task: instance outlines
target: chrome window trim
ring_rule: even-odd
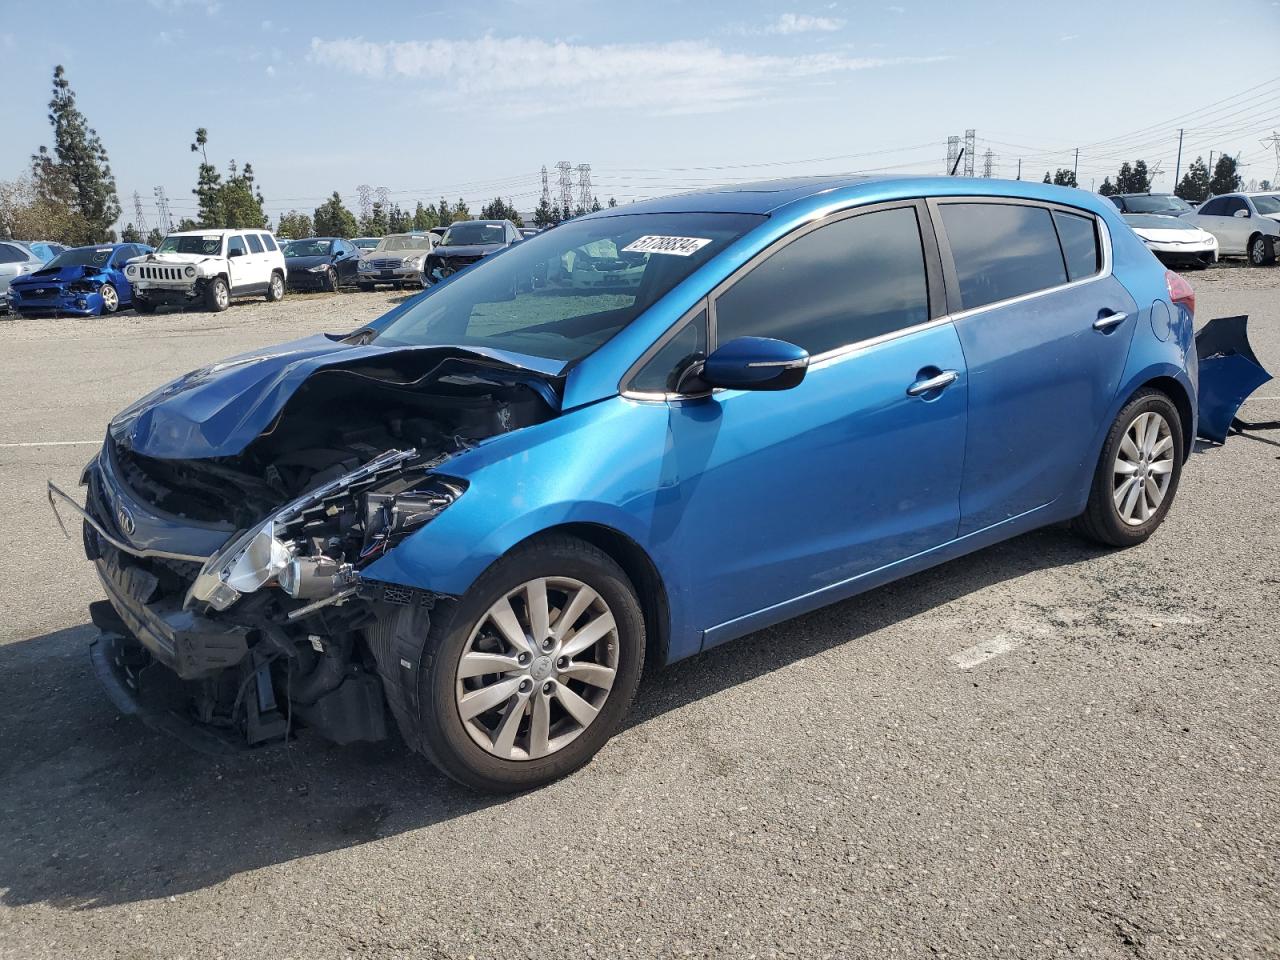
[[[950,320],[959,320],[991,310],[1030,301],[1039,297],[1102,280],[1112,276],[1113,266],[1112,238],[1105,219],[1092,211],[1060,203],[1020,198],[975,196],[961,197],[930,197],[928,202],[939,235],[938,240],[949,292],[955,281],[954,262],[941,213],[940,207],[947,204],[975,203],[1040,207],[1038,208],[1089,217],[1094,221],[1102,256],[1102,264],[1098,271],[1087,277],[971,308],[956,310],[950,314]],[[1064,253],[1064,274],[1070,276],[1066,266]],[[1059,237],[1058,241],[1061,252],[1061,241]]]
[[[707,393],[687,394],[638,391],[630,390],[630,383],[649,361],[703,311],[707,311],[708,339],[708,348],[712,341],[708,303],[708,298],[704,296],[687,311],[654,341],[626,371],[620,380],[619,395],[632,399],[653,400],[681,399],[707,396]]]

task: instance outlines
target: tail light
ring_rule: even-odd
[[[1184,305],[1193,316],[1195,311],[1195,292],[1191,284],[1178,273],[1166,270],[1166,283],[1169,295],[1172,303]]]

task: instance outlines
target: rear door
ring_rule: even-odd
[[[1073,489],[1082,467],[1097,458],[1094,438],[1116,395],[1138,318],[1136,302],[1111,274],[1110,243],[1105,224],[1086,211],[1010,199],[985,198],[932,200],[953,319],[969,370],[968,425],[960,499],[960,535],[972,533],[1052,503]]]

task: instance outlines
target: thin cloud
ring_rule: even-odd
[[[471,108],[482,106],[542,113],[627,103],[628,108],[663,113],[704,113],[734,108],[766,98],[779,99],[799,85],[869,69],[940,61],[948,56],[869,58],[826,53],[791,56],[734,53],[702,41],[598,46],[527,38],[498,38],[487,36],[480,39],[376,42],[358,38],[329,40],[312,38],[309,61],[373,80],[392,78],[421,81],[436,103]]]
[[[791,13],[783,13],[762,31],[769,34],[788,35],[818,32],[834,32],[839,30],[846,24],[843,19],[830,17]]]

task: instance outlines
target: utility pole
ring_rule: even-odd
[[[1182,150],[1184,130],[1180,127],[1179,132],[1179,138],[1176,163],[1175,162],[1174,189],[1177,188],[1179,181],[1181,156]]]
[[[1077,147],[1075,151],[1073,166],[1073,181],[1078,182],[1078,170],[1079,148]]]
[[[1274,148],[1276,160],[1276,167],[1272,178],[1271,185],[1271,189],[1280,189],[1280,132],[1273,130],[1271,136],[1260,141],[1261,145],[1265,147],[1269,145]]]
[[[1212,180],[1213,175],[1214,165],[1214,156],[1215,150],[1211,150],[1210,153],[1208,168],[1208,174]]]
[[[1017,176],[1017,180],[1021,181],[1022,163],[1022,158],[1018,158]]]

